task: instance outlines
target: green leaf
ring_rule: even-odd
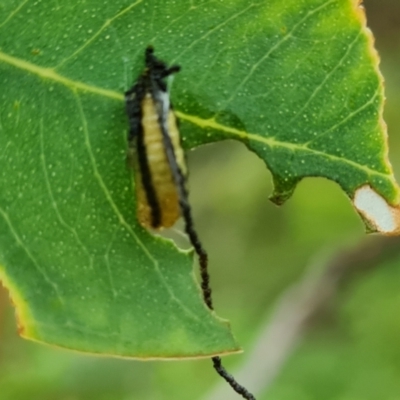
[[[243,0],[226,2],[122,1],[100,3],[93,0],[61,2],[46,0],[33,2],[8,0],[0,4],[0,252],[1,276],[17,307],[22,335],[32,339],[89,352],[146,358],[205,356],[238,350],[227,325],[206,309],[193,274],[193,254],[178,251],[171,242],[151,235],[138,225],[135,215],[134,183],[125,163],[127,125],[122,94],[143,69],[143,52],[148,43],[154,45],[157,56],[169,63],[181,63],[183,71],[175,77],[170,94],[182,123],[181,131],[186,149],[210,142],[230,138],[240,140],[265,161],[275,180],[274,200],[279,203],[287,199],[303,176],[323,176],[337,182],[351,198],[362,188],[368,188],[382,200],[388,214],[396,216],[399,193],[388,162],[382,113],[383,91],[369,32],[365,28],[362,13],[351,0],[272,0],[250,4]],[[356,206],[374,229],[381,229],[377,222],[356,201]]]

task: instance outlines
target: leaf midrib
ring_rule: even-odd
[[[308,148],[306,144],[298,144],[280,141],[257,134],[251,133],[221,124],[213,118],[205,119],[197,116],[186,114],[176,109],[176,113],[179,118],[205,129],[212,129],[231,134],[241,140],[250,140],[262,143],[271,147],[276,147],[285,148],[294,151],[300,151],[309,153],[314,155],[323,156],[333,161],[345,163],[366,173],[370,176],[373,175],[388,179],[395,185],[395,180],[393,174],[383,173],[375,170],[351,160],[314,149]],[[123,94],[115,91],[101,88],[78,81],[73,80],[63,76],[58,73],[52,68],[42,67],[18,58],[8,55],[0,51],[0,61],[13,66],[19,69],[24,70],[41,77],[56,82],[65,86],[75,92],[80,91],[92,93],[101,96],[120,101],[124,101]]]

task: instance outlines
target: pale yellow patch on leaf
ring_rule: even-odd
[[[353,200],[353,203],[357,210],[376,231],[386,235],[396,235],[400,234],[400,206],[394,207],[388,204],[385,199],[371,188],[370,186],[366,185],[356,190]]]
[[[18,327],[18,331],[21,336],[26,338],[30,338],[35,336],[34,331],[34,325],[33,318],[27,303],[19,291],[11,281],[6,274],[4,269],[0,264],[0,284],[2,284],[9,293],[10,299],[14,306],[16,311],[16,316]]]

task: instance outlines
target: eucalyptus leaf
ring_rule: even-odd
[[[181,120],[181,133],[185,149],[223,139],[239,139],[263,159],[273,175],[275,186],[274,201],[281,203],[289,197],[302,177],[321,176],[336,181],[352,199],[359,188],[367,186],[396,210],[400,194],[387,159],[387,147],[382,119],[383,88],[376,55],[358,3],[351,0],[268,0],[257,3],[242,1],[171,1],[149,0],[101,2],[93,0],[60,2],[49,0],[5,0],[0,6],[0,275],[16,306],[21,334],[28,338],[82,351],[139,358],[166,358],[199,357],[238,351],[238,347],[226,323],[205,307],[193,273],[194,255],[177,249],[173,243],[145,231],[136,220],[133,176],[126,166],[127,122],[123,94],[142,71],[145,46],[152,44],[158,57],[169,64],[178,63],[183,69],[170,84],[172,101]]]

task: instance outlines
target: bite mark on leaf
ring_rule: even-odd
[[[373,229],[385,235],[400,235],[400,206],[394,207],[388,204],[386,200],[373,189],[369,185],[365,185],[356,190],[353,200],[354,205],[358,211]]]

